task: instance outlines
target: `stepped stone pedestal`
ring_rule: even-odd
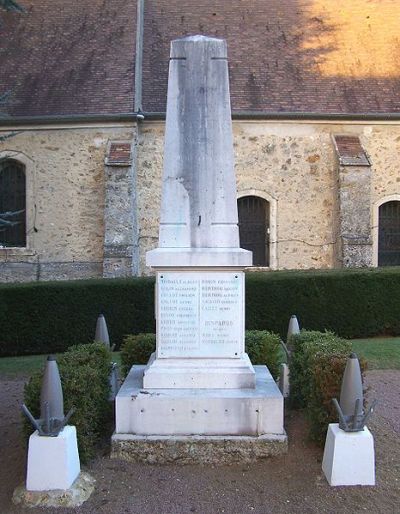
[[[239,239],[226,47],[225,41],[201,36],[192,36],[172,42],[169,74],[159,247],[147,253],[146,261],[156,272],[156,350],[146,366],[134,366],[116,398],[116,431],[113,437],[113,455],[153,462],[234,462],[286,451],[287,443],[283,423],[283,397],[265,366],[253,367],[244,349],[244,317],[245,294],[244,268],[252,264],[252,253],[239,247]]]

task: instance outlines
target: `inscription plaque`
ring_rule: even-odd
[[[209,357],[232,358],[240,358],[244,350],[244,272],[159,272],[157,276],[157,357],[162,358],[180,357],[185,358],[190,357],[205,358]]]

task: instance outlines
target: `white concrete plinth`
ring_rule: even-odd
[[[29,441],[27,469],[26,489],[29,491],[44,491],[60,489],[63,490],[69,489],[80,473],[80,464],[77,443],[76,429],[75,426],[66,426],[57,437],[39,436],[37,430],[31,435]]]
[[[187,435],[258,436],[266,434],[278,434],[286,436],[283,424],[283,397],[266,366],[254,366],[256,379],[255,388],[241,389],[143,389],[143,373],[146,366],[133,366],[116,398],[116,434],[156,435],[161,436],[169,435],[174,436]]]
[[[203,389],[210,388],[217,389],[226,388],[230,389],[255,388],[255,372],[253,367],[247,354],[238,359],[156,359],[153,353],[144,371],[143,384],[144,389]]]
[[[329,424],[326,440],[322,466],[323,471],[328,481],[331,486],[375,485],[375,463],[374,444],[373,437],[366,426],[363,431],[357,432],[346,432],[340,429],[338,424]]]

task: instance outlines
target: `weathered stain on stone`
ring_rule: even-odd
[[[314,154],[309,156],[308,156],[306,160],[310,163],[313,164],[319,161],[320,159],[320,155],[316,154]]]

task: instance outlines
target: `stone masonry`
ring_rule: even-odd
[[[274,202],[276,207],[275,233],[271,232],[270,247],[275,253],[275,259],[271,259],[272,268],[287,269],[328,268],[346,266],[362,266],[371,265],[371,243],[377,244],[372,237],[372,205],[381,198],[400,193],[400,177],[397,165],[397,156],[400,150],[400,126],[380,123],[370,125],[345,123],[252,121],[236,121],[233,125],[237,186],[239,195],[255,194]],[[146,251],[156,246],[163,148],[163,122],[149,122],[144,125],[138,153],[138,202],[140,241],[140,271],[145,273],[144,256]],[[336,133],[348,133],[358,136],[371,159],[371,168],[339,168],[331,135]],[[359,237],[356,244],[348,245],[351,231]]]
[[[27,180],[28,248],[10,249],[0,248],[0,281],[16,281],[83,278],[125,274],[131,264],[133,274],[147,274],[144,262],[145,252],[157,246],[163,155],[164,122],[144,120],[135,138],[133,125],[126,123],[98,126],[63,126],[18,130],[18,134],[0,143],[0,158],[6,156],[21,160],[26,166]],[[235,161],[238,195],[257,194],[274,204],[276,215],[272,213],[270,239],[271,267],[279,269],[329,268],[339,266],[376,265],[376,259],[371,261],[371,246],[377,248],[377,220],[373,218],[373,208],[379,203],[400,194],[400,175],[398,167],[398,156],[400,152],[400,125],[396,123],[350,123],[299,121],[243,121],[233,122]],[[339,167],[331,134],[357,135],[370,158],[371,168]],[[133,140],[136,154],[133,167],[109,170],[104,161],[109,140]],[[357,245],[349,245],[345,237],[357,228],[360,238]],[[134,211],[128,223],[126,218],[130,202],[136,203],[136,224]],[[112,241],[118,241],[118,249],[112,247]],[[125,259],[122,269],[117,259]],[[135,177],[136,187],[129,187]],[[0,134],[10,134],[11,129]]]
[[[132,127],[121,125],[101,127],[91,125],[74,127],[64,126],[3,131],[2,135],[14,132],[14,136],[0,143],[0,158],[11,158],[21,161],[25,166],[27,186],[27,247],[14,249],[0,248],[0,281],[17,281],[75,279],[82,278],[101,277],[103,273],[104,220],[105,198],[105,167],[104,162],[108,140],[113,139],[132,139]]]

